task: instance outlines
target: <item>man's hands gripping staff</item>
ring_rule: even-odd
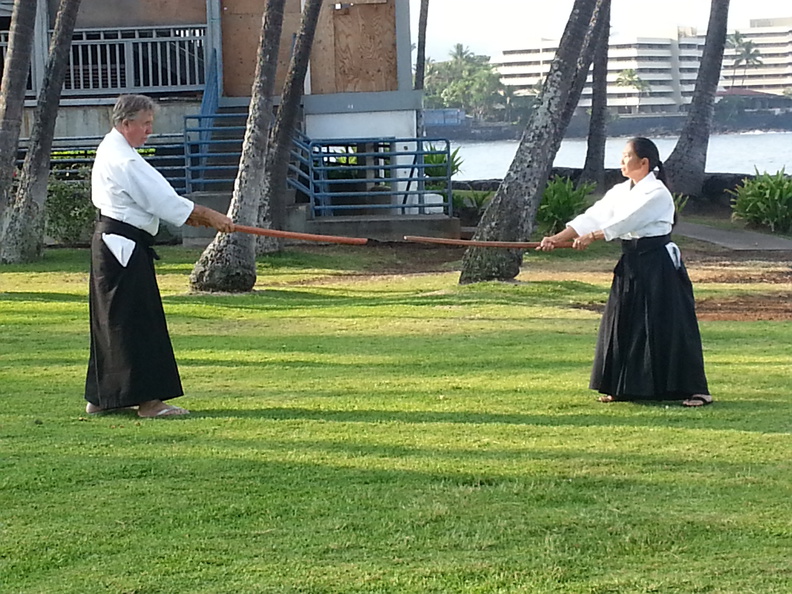
[[[235,231],[235,226],[232,220],[227,216],[218,211],[212,209],[195,203],[192,213],[186,221],[186,224],[196,227],[209,227],[224,233],[230,233]]]

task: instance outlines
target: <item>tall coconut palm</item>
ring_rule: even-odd
[[[596,184],[595,192],[599,194],[604,191],[604,167],[607,132],[608,109],[607,104],[607,80],[611,0],[603,0],[600,17],[597,22],[598,31],[593,61],[592,86],[592,100],[586,156],[583,169],[578,180],[578,185],[590,182]]]
[[[532,231],[538,206],[554,160],[571,115],[568,104],[578,101],[592,59],[594,30],[603,0],[576,0],[545,83],[538,105],[532,113],[511,165],[479,224],[474,239],[518,241],[526,239]],[[469,248],[463,259],[460,283],[512,279],[519,274],[522,257],[522,251],[484,248]]]
[[[284,16],[285,0],[267,0],[265,4],[250,105],[240,162],[228,215],[237,224],[256,225],[258,217],[258,211],[264,179],[266,154],[273,107],[273,95],[279,48]],[[195,265],[190,277],[191,289],[199,291],[245,292],[252,290],[256,280],[256,244],[253,236],[239,233],[217,234]]]
[[[2,79],[0,83],[0,222],[10,200],[17,155],[31,55],[34,38],[34,29],[38,2],[30,0],[15,0],[12,12],[8,46],[5,58]]]
[[[56,17],[54,32],[51,40],[47,65],[36,109],[34,123],[15,198],[5,216],[0,233],[0,261],[6,263],[30,262],[40,258],[43,249],[44,227],[44,208],[46,199],[50,165],[50,157],[61,92],[69,62],[71,44],[81,0],[61,0]]]
[[[416,62],[414,80],[414,90],[422,91],[424,88],[427,62],[426,57],[426,37],[428,22],[428,18],[429,0],[421,0],[418,25],[417,48]],[[423,107],[417,111],[416,118],[416,136],[423,137],[425,133],[425,129]]]
[[[283,229],[286,216],[285,198],[287,187],[286,180],[289,166],[293,132],[296,125],[314,38],[322,5],[322,0],[306,0],[300,26],[295,43],[279,106],[270,138],[270,144],[267,156],[262,199],[259,209],[258,221],[260,225]],[[277,251],[282,243],[274,238],[261,237],[258,241],[258,253]]]
[[[738,52],[734,62],[734,68],[742,67],[741,87],[744,87],[748,68],[758,66],[763,64],[760,51],[752,40],[745,40],[738,49]]]
[[[729,0],[712,0],[706,38],[693,96],[685,123],[675,147],[665,163],[669,187],[673,192],[690,196],[700,196],[703,186],[708,146],[714,110],[715,97],[718,87],[727,34]]]

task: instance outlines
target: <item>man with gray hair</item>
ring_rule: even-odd
[[[156,102],[144,95],[122,95],[115,104],[112,115],[113,127],[98,146],[92,170],[92,200],[100,214],[92,240],[89,299],[90,321],[90,355],[85,387],[86,413],[95,414],[126,408],[136,408],[139,417],[153,418],[188,414],[186,409],[165,403],[170,399],[184,395],[166,323],[153,262],[157,256],[152,247],[161,219],[175,226],[189,225],[211,227],[221,232],[234,232],[234,224],[226,215],[195,203],[179,195],[162,175],[141,157],[136,149],[143,145],[152,131]]]

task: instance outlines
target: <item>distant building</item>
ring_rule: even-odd
[[[679,39],[633,37],[612,39],[609,50],[608,81],[608,104],[615,113],[624,114],[683,113],[691,101],[705,38],[692,31],[681,31]],[[539,44],[525,49],[504,51],[502,56],[493,60],[504,84],[516,86],[522,94],[533,94],[541,85],[558,48],[558,41],[542,39]],[[591,88],[587,83],[578,106],[582,111],[591,107]],[[623,82],[624,73],[634,72],[638,85],[630,85]]]
[[[747,41],[752,41],[758,52],[761,65],[735,65],[737,50],[729,48],[725,52],[722,70],[723,86],[727,88],[742,88],[779,95],[792,88],[792,17],[783,18],[750,20],[750,28],[738,32]]]
[[[621,37],[611,38],[608,68],[608,105],[614,113],[625,115],[636,114],[684,113],[691,102],[706,37],[689,28],[679,28],[677,38]],[[738,88],[779,95],[792,88],[792,17],[786,18],[752,20],[748,29],[739,31],[743,38],[752,41],[759,53],[762,65],[735,66],[736,50],[728,49],[724,52],[721,89]],[[558,48],[558,40],[542,39],[524,48],[506,50],[492,60],[504,84],[515,87],[520,94],[535,94],[543,82]],[[591,89],[588,83],[577,107],[582,111],[591,107]],[[625,85],[624,74],[631,72],[637,77],[638,86]]]

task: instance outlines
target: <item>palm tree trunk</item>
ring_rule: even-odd
[[[596,184],[595,193],[601,195],[604,191],[604,174],[608,116],[607,99],[607,79],[611,0],[604,0],[597,23],[598,32],[593,62],[592,89],[592,102],[587,145],[587,152],[584,166],[578,181],[578,185],[590,182]]]
[[[484,213],[474,236],[475,240],[523,241],[529,237],[533,229],[536,212],[556,154],[573,111],[569,106],[577,103],[592,59],[594,28],[602,0],[575,0],[571,14],[544,85],[538,105],[532,113],[511,165],[491,202]],[[523,251],[485,248],[469,248],[465,253],[459,282],[463,284],[491,280],[509,280],[519,275]]]
[[[24,104],[34,36],[37,2],[29,0],[15,0],[12,13],[8,46],[5,58],[2,80],[0,84],[0,222],[4,217],[4,213],[10,201],[17,156],[19,138],[24,110]]]
[[[426,61],[426,37],[428,20],[429,0],[421,0],[418,25],[418,30],[416,62],[414,81],[414,90],[423,90],[425,83]],[[423,107],[416,112],[416,136],[420,138],[425,135],[425,128]]]
[[[285,224],[287,180],[293,132],[296,125],[314,38],[322,6],[322,0],[307,0],[304,9],[281,99],[270,138],[270,144],[266,164],[262,199],[259,209],[258,221],[261,226],[283,229]],[[281,242],[276,238],[259,237],[258,242],[258,253],[265,253],[277,251],[281,248]]]
[[[262,18],[262,27],[248,118],[241,159],[228,215],[236,223],[244,225],[256,225],[263,182],[270,124],[272,120],[274,86],[283,21],[285,0],[267,0]],[[256,281],[256,253],[254,236],[241,233],[217,234],[195,265],[190,277],[191,289],[198,291],[246,292],[252,289]]]
[[[703,188],[708,145],[714,111],[714,103],[719,81],[724,51],[726,43],[729,0],[712,0],[709,21],[701,63],[699,69],[694,93],[687,118],[677,144],[665,164],[666,173],[671,191],[689,196],[700,196]]]
[[[62,88],[69,62],[71,44],[81,0],[61,0],[58,10],[45,74],[37,105],[34,124],[15,199],[7,211],[0,233],[0,261],[7,263],[31,262],[40,258],[43,249],[45,221],[45,206],[50,166],[50,157]]]

